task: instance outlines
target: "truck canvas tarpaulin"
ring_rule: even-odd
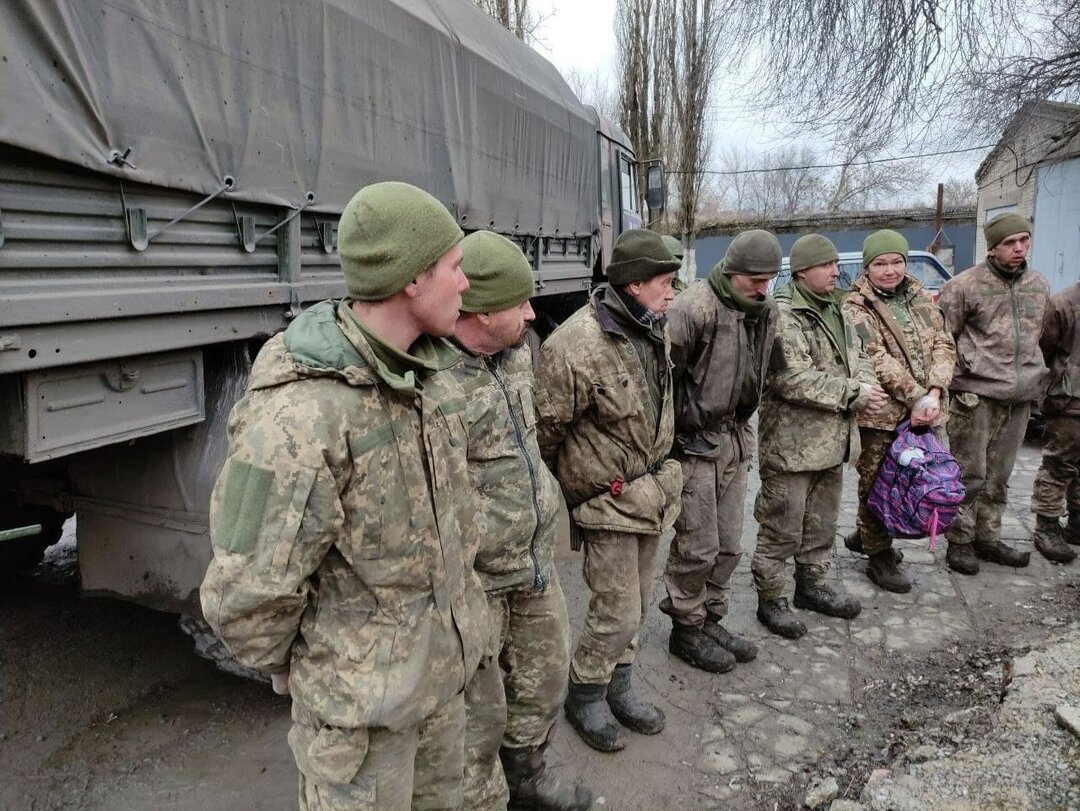
[[[233,177],[230,199],[298,208],[313,196],[309,210],[336,213],[362,185],[385,179],[401,179],[428,189],[450,207],[466,229],[489,228],[507,233],[586,235],[597,229],[596,117],[581,105],[554,67],[520,43],[471,3],[460,0],[233,0],[227,4],[185,0],[7,0],[0,7],[0,142],[127,180],[209,195]]]

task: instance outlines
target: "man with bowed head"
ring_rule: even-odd
[[[760,401],[776,330],[776,306],[766,291],[780,269],[783,252],[776,238],[765,230],[750,230],[737,235],[706,281],[693,285],[668,309],[675,392],[675,456],[683,471],[682,511],[677,521],[664,576],[667,593],[659,608],[673,619],[669,651],[692,666],[711,672],[724,672],[757,656],[753,643],[729,633],[721,624],[728,608],[731,576],[739,561],[748,470],[755,443],[749,422]]]
[[[536,434],[531,353],[522,345],[534,315],[530,302],[534,290],[533,271],[519,248],[506,237],[480,230],[462,240],[462,267],[469,282],[456,328],[456,340],[465,356],[453,373],[465,390],[469,478],[477,497],[478,517],[473,531],[480,545],[474,562],[486,592],[492,624],[489,644],[495,658],[482,665],[466,690],[465,807],[473,811],[506,808],[508,794],[511,805],[552,811],[583,811],[591,805],[591,794],[583,787],[563,784],[546,767],[545,756],[564,695],[570,655],[567,607],[553,561],[559,503],[558,484],[541,459]]]
[[[789,253],[793,280],[776,294],[779,318],[759,424],[761,486],[754,506],[760,527],[751,567],[759,597],[757,616],[774,634],[798,639],[808,631],[784,599],[786,559],[795,557],[795,607],[850,620],[862,610],[857,600],[826,585],[840,504],[844,463],[859,457],[859,438],[855,414],[877,412],[889,398],[877,381],[857,335],[842,314],[839,295],[833,290],[839,274],[837,249],[826,237],[811,233],[797,240]]]
[[[541,348],[537,380],[538,435],[541,452],[558,479],[584,548],[583,574],[591,595],[586,622],[571,663],[565,708],[568,719],[587,744],[605,752],[625,747],[621,725],[641,734],[657,734],[664,728],[663,712],[638,698],[630,680],[640,627],[650,601],[660,538],[678,515],[682,476],[678,461],[666,459],[672,446],[674,418],[673,390],[664,315],[674,296],[671,285],[679,265],[657,234],[636,228],[622,233],[616,241],[607,271],[608,284],[596,288],[587,304],[556,329]]]
[[[957,360],[950,392],[950,449],[962,468],[966,497],[953,525],[948,531],[947,565],[961,574],[976,575],[982,560],[1020,568],[1029,564],[1030,552],[1017,550],[1001,542],[1001,521],[1006,502],[1008,482],[1027,427],[1032,401],[1041,395],[1047,372],[1039,342],[1050,286],[1045,277],[1029,267],[1026,258],[1030,248],[1031,224],[1019,214],[1006,212],[983,225],[988,252],[984,261],[950,279],[943,287],[939,301],[947,329],[956,342]]]
[[[444,338],[452,336],[467,281],[460,268],[462,233],[447,209],[428,193],[407,184],[388,181],[363,188],[346,206],[339,224],[339,249],[349,297],[312,306],[264,345],[253,364],[248,389],[229,417],[229,453],[214,490],[209,521],[214,553],[200,593],[204,617],[241,663],[271,675],[278,690],[291,693],[293,725],[288,737],[299,771],[299,804],[304,809],[458,809],[462,805],[465,717],[464,688],[481,660],[488,624],[485,597],[468,548],[477,513],[467,471],[464,392],[449,370],[461,356]]]

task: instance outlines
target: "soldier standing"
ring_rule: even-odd
[[[672,283],[672,287],[677,297],[689,287],[681,278],[682,265],[684,258],[684,248],[681,240],[674,236],[667,235],[663,235],[661,239],[672,255],[680,264],[680,268],[677,272],[676,276]]]
[[[1041,395],[1047,371],[1039,344],[1049,290],[1047,278],[1028,266],[1026,259],[1030,246],[1031,224],[1019,214],[1009,213],[997,216],[983,226],[989,253],[984,261],[950,279],[943,287],[939,303],[957,347],[956,369],[951,387],[949,435],[951,450],[962,468],[967,497],[948,533],[947,563],[951,569],[970,576],[979,572],[979,559],[1018,568],[1028,565],[1031,553],[1018,551],[1000,542],[1001,520],[1006,501],[1008,481],[1027,427],[1032,401]]]
[[[530,302],[534,287],[531,266],[517,246],[503,236],[481,230],[462,240],[462,267],[469,282],[456,327],[456,341],[466,354],[454,373],[465,391],[470,483],[478,495],[478,517],[475,529],[480,545],[474,562],[487,595],[495,659],[479,669],[466,690],[465,807],[473,811],[506,808],[508,783],[510,803],[540,810],[584,811],[591,805],[591,794],[581,786],[564,786],[545,767],[545,754],[563,698],[570,658],[570,643],[566,603],[553,561],[559,503],[558,484],[541,459],[536,434],[531,353],[522,345],[534,315]]]
[[[1034,547],[1048,559],[1055,562],[1069,563],[1078,555],[1069,545],[1080,545],[1080,334],[1077,330],[1076,314],[1080,307],[1080,283],[1075,283],[1049,299],[1040,342],[1045,362],[1050,371],[1048,391],[1042,402],[1042,413],[1046,419],[1043,437],[1042,463],[1035,479],[1031,507],[1036,517]],[[1067,526],[1063,529],[1059,519],[1065,507],[1067,512]]]
[[[793,281],[775,294],[780,315],[759,422],[761,487],[755,503],[755,516],[760,526],[751,567],[759,597],[757,616],[774,634],[798,639],[808,630],[789,608],[784,593],[786,559],[796,558],[794,606],[850,620],[862,610],[858,601],[826,585],[841,497],[843,463],[859,456],[859,436],[854,414],[860,412],[876,413],[889,397],[879,385],[856,334],[841,312],[840,297],[833,292],[838,273],[838,255],[831,241],[817,233],[798,238],[789,253]]]
[[[540,450],[558,479],[584,546],[583,576],[592,594],[585,626],[572,659],[565,708],[568,719],[587,744],[605,752],[626,746],[618,722],[637,733],[656,734],[663,730],[664,716],[659,709],[640,700],[631,687],[631,672],[639,631],[651,598],[659,536],[672,525],[679,510],[682,471],[677,461],[666,459],[673,440],[673,395],[664,314],[674,295],[671,285],[678,265],[657,234],[637,229],[624,232],[617,240],[607,270],[608,283],[595,289],[588,304],[563,323],[542,346],[537,378]]]
[[[445,207],[425,192],[408,184],[388,182],[362,188],[345,207],[339,225],[339,248],[349,299],[315,304],[264,345],[253,365],[248,389],[230,415],[229,454],[216,484],[210,512],[214,555],[200,592],[205,618],[241,663],[272,675],[276,691],[291,693],[293,725],[288,738],[299,770],[299,799],[301,808],[399,809],[461,807],[465,728],[464,687],[480,661],[487,624],[487,605],[465,541],[477,514],[466,467],[463,391],[448,370],[461,356],[442,336],[452,336],[466,280],[460,268],[462,233]]]
[[[755,448],[749,421],[760,401],[776,329],[776,305],[767,294],[769,282],[779,273],[783,252],[774,235],[761,229],[739,233],[705,282],[691,286],[668,310],[675,393],[675,453],[683,472],[682,506],[664,575],[667,593],[659,608],[673,619],[669,651],[690,665],[712,672],[725,672],[756,657],[756,647],[747,640],[731,635],[721,624],[728,608],[729,580],[741,557],[740,547],[749,463]]]

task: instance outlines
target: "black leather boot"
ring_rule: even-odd
[[[736,663],[735,657],[701,629],[695,626],[674,623],[669,640],[669,652],[693,667],[714,673],[728,672],[734,668]]]
[[[563,783],[546,769],[545,754],[548,745],[546,741],[540,747],[516,749],[502,748],[499,752],[510,793],[510,807],[535,811],[587,811],[592,805],[592,793],[585,787],[576,783]]]
[[[1049,516],[1036,515],[1036,526],[1033,538],[1035,548],[1046,558],[1051,561],[1061,563],[1069,563],[1077,557],[1077,552],[1066,543],[1063,536],[1063,529],[1058,518]]]
[[[845,594],[836,592],[830,587],[822,583],[815,583],[802,576],[797,576],[795,592],[793,602],[795,607],[807,610],[811,610],[828,616],[851,620],[861,612],[861,605],[858,600]]]
[[[659,708],[640,699],[634,691],[631,682],[632,666],[628,664],[616,666],[607,690],[607,702],[613,715],[622,725],[635,732],[646,735],[658,734],[664,729],[665,716]]]
[[[1021,552],[1006,545],[999,541],[980,541],[976,540],[972,545],[974,553],[980,559],[1006,566],[1018,568],[1026,567],[1030,561],[1030,552]]]
[[[1080,513],[1070,512],[1068,518],[1067,522],[1063,530],[1063,538],[1067,544],[1074,545],[1080,545]]]
[[[953,570],[964,575],[976,575],[980,569],[980,564],[970,543],[964,544],[949,543],[946,556],[946,564]]]
[[[807,627],[795,615],[790,609],[786,598],[779,598],[767,600],[759,597],[757,612],[757,617],[772,633],[791,639],[799,638],[807,633]]]
[[[744,663],[754,660],[758,654],[757,646],[745,638],[734,635],[727,631],[722,624],[722,617],[709,612],[702,630],[722,647],[732,654],[737,662]]]
[[[622,731],[605,698],[608,686],[592,684],[577,684],[570,679],[568,683],[568,693],[564,705],[565,714],[571,725],[588,745],[597,750],[607,752],[620,750],[626,746]]]
[[[866,572],[869,579],[884,590],[895,593],[905,593],[910,592],[912,585],[912,579],[898,567],[892,548],[874,554],[869,557]]]
[[[844,537],[844,544],[847,549],[857,554],[866,555],[863,547],[860,533],[857,529]],[[898,564],[904,560],[903,551],[892,547],[890,551],[896,563]]]

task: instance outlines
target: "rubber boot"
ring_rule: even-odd
[[[975,541],[972,545],[974,553],[980,559],[1006,566],[1018,568],[1026,567],[1030,561],[1030,552],[1021,552],[999,541]]]
[[[635,732],[646,735],[656,735],[664,729],[665,715],[658,707],[642,701],[635,693],[631,683],[632,665],[627,664],[616,666],[607,690],[607,702],[613,715],[622,725]]]
[[[722,626],[722,616],[709,612],[702,630],[723,648],[733,655],[736,661],[742,663],[750,662],[756,658],[758,651],[757,646],[745,638],[731,634]]]
[[[763,599],[759,596],[757,612],[757,618],[774,634],[791,639],[796,639],[806,634],[807,630],[805,624],[800,621],[790,609],[786,598]]]
[[[961,544],[949,543],[946,555],[946,564],[953,570],[964,575],[976,575],[980,569],[980,565],[971,544]]]
[[[864,555],[866,554],[863,548],[860,532],[857,529],[844,537],[844,544],[846,548],[854,553]],[[903,551],[895,548],[891,548],[891,552],[897,565],[904,560]]]
[[[1077,552],[1064,541],[1062,527],[1057,517],[1036,515],[1036,526],[1033,538],[1035,548],[1048,560],[1059,563],[1069,563],[1077,557]]]
[[[592,793],[585,787],[576,783],[563,783],[546,769],[545,754],[548,745],[547,741],[538,747],[514,749],[502,748],[499,752],[510,794],[509,807],[537,811],[587,811],[592,805]]]
[[[696,626],[674,623],[669,640],[669,652],[691,666],[708,672],[717,673],[727,672],[733,669],[736,663],[734,656]]]
[[[807,577],[797,575],[795,592],[793,602],[795,607],[820,613],[828,616],[851,620],[861,612],[861,605],[858,600],[845,594],[837,592],[825,584],[812,582]]]
[[[869,556],[866,573],[870,580],[884,590],[895,593],[909,593],[912,587],[912,580],[906,573],[899,568],[891,549],[886,549]]]
[[[600,751],[608,752],[622,750],[626,744],[622,731],[605,698],[608,686],[593,684],[577,684],[570,679],[568,683],[568,693],[564,705],[565,714],[571,725],[588,745]]]
[[[1070,512],[1068,518],[1067,522],[1063,530],[1063,538],[1067,544],[1074,545],[1080,545],[1080,513]]]

